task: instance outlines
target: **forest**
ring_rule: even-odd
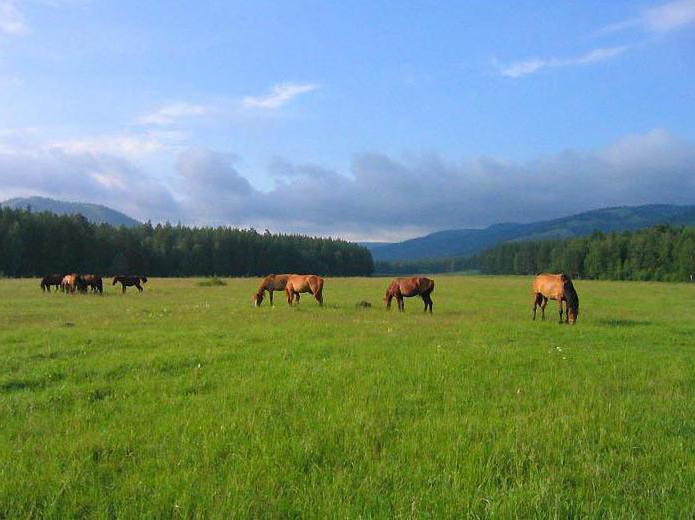
[[[374,266],[370,252],[364,247],[343,240],[288,234],[259,233],[252,229],[194,227],[166,224],[153,225],[149,223],[131,228],[92,224],[80,215],[60,216],[52,214],[2,208],[0,212],[0,275],[12,277],[39,276],[51,273],[79,272],[102,274],[145,274],[149,276],[256,276],[277,272],[313,273],[334,276],[363,276],[372,274]]]
[[[400,263],[386,262],[376,262],[377,273],[400,274],[420,272],[451,272],[469,270],[477,270],[484,274],[511,274],[528,275],[543,271],[568,273],[576,277],[595,279],[620,280],[689,281],[691,274],[695,274],[695,228],[664,225],[659,225],[639,230],[611,233],[595,232],[589,236],[556,240],[522,241],[507,242],[488,249],[476,256]]]

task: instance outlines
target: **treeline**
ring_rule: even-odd
[[[400,261],[375,261],[375,271],[377,274],[400,275],[406,275],[418,273],[445,273],[480,270],[480,265],[478,256],[471,256],[467,257],[455,257],[439,259],[431,259]]]
[[[282,272],[313,273],[332,276],[371,275],[375,267],[370,252],[359,245],[336,239],[265,233],[228,227],[196,228],[167,224],[154,226],[149,224],[131,228],[92,224],[80,215],[63,216],[2,208],[0,212],[0,274],[6,276],[40,276],[48,273],[83,272],[102,274],[146,274],[150,276],[253,276]]]
[[[482,272],[488,274],[531,274],[542,271],[561,272],[585,278],[619,280],[686,281],[695,273],[695,228],[658,225],[653,227],[630,232],[610,233],[595,232],[591,236],[553,241],[508,242],[487,250],[479,256],[478,263]]]
[[[376,273],[388,274],[436,273],[477,270],[484,274],[511,274],[528,275],[543,271],[554,272],[563,272],[583,278],[621,280],[690,281],[690,275],[695,273],[695,228],[658,225],[643,230],[608,233],[596,232],[589,236],[559,240],[525,241],[507,242],[488,249],[478,255],[468,257],[402,262],[376,262]]]

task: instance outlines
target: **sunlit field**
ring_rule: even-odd
[[[0,514],[1,518],[88,516],[130,517],[209,516],[297,517],[526,516],[693,517],[695,509],[695,285],[575,281],[582,305],[577,326],[557,325],[557,304],[549,303],[546,322],[531,322],[530,277],[435,277],[434,315],[423,315],[420,299],[406,299],[406,313],[386,312],[381,303],[387,279],[326,279],[324,308],[305,294],[297,308],[289,308],[279,292],[274,309],[250,305],[258,279],[229,279],[226,286],[200,287],[196,279],[150,279],[141,295],[131,288],[125,296],[108,284],[104,296],[41,294],[38,280],[0,280]],[[361,299],[372,303],[372,309],[355,308]]]

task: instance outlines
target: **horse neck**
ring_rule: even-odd
[[[259,287],[257,291],[257,295],[261,296],[266,290],[270,290],[269,288],[270,282],[268,279],[264,279],[259,286]]]

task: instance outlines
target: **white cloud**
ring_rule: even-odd
[[[644,11],[642,18],[645,27],[649,30],[656,32],[665,32],[681,28],[687,25],[691,25],[695,28],[695,0],[676,0]]]
[[[202,105],[183,102],[164,105],[154,112],[143,116],[138,119],[139,123],[145,125],[167,125],[181,119],[202,116],[208,112],[208,108]]]
[[[695,0],[676,0],[645,9],[641,12],[639,16],[618,22],[610,25],[602,29],[599,33],[613,33],[637,27],[648,32],[661,33],[677,30],[689,25],[695,27]]]
[[[317,90],[320,87],[316,84],[310,83],[291,83],[276,84],[272,89],[270,93],[264,96],[247,96],[242,99],[242,106],[250,108],[276,109],[288,103],[297,96]]]
[[[0,34],[16,35],[20,35],[28,32],[28,28],[24,20],[23,15],[18,6],[16,0],[0,0]]]
[[[164,136],[154,133],[145,132],[138,134],[109,134],[90,136],[75,139],[59,140],[51,141],[46,144],[46,148],[56,148],[72,154],[107,154],[132,158],[135,157],[159,152],[167,148],[171,143],[163,139]]]
[[[598,48],[579,56],[568,58],[535,58],[521,61],[513,62],[507,65],[499,66],[499,71],[502,76],[513,78],[517,78],[531,74],[545,68],[567,67],[569,66],[584,65],[606,61],[616,57],[628,50],[628,46],[616,46],[618,47]]]

